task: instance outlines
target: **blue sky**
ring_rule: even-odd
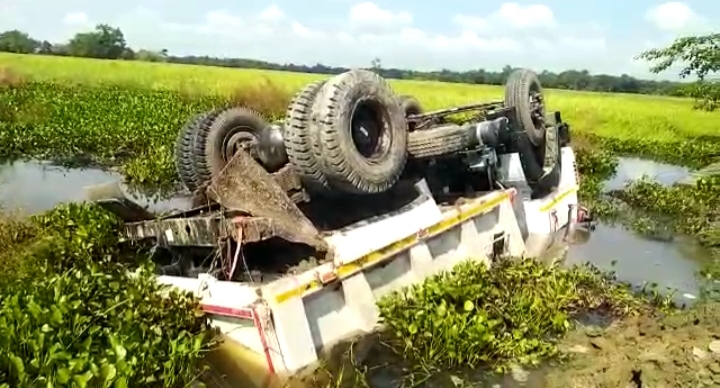
[[[309,0],[241,1],[219,0],[192,1],[150,0],[99,1],[95,0],[0,0],[0,30],[21,29],[40,39],[55,41],[67,40],[76,32],[89,29],[101,21],[120,27],[132,48],[167,49],[172,53],[254,58],[278,62],[313,63],[347,66],[367,66],[374,57],[381,58],[383,65],[424,70],[446,68],[456,70],[479,68],[496,70],[507,64],[541,70],[586,69],[594,73],[629,74],[649,79],[647,64],[633,61],[633,57],[646,48],[666,45],[679,35],[712,31],[711,26],[720,26],[720,2],[707,0],[681,2],[604,0],[600,1],[539,0],[532,2],[450,0],[421,2],[406,0]],[[675,74],[664,74],[662,78],[675,78]]]

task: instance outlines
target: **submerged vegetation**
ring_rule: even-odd
[[[215,336],[193,295],[165,289],[154,280],[144,247],[130,244],[118,236],[119,220],[91,204],[63,204],[48,212],[24,220],[7,213],[0,217],[0,388],[54,386],[97,387],[186,387],[200,376],[202,356],[216,344]],[[639,296],[609,275],[589,266],[564,267],[522,259],[500,261],[490,268],[469,263],[385,298],[380,304],[381,317],[389,329],[383,338],[408,366],[415,387],[440,371],[481,367],[502,371],[564,355],[562,339],[587,313],[598,312],[617,318],[638,315],[646,317],[669,311],[669,298]],[[35,80],[0,70],[0,154],[9,159],[34,158],[69,164],[92,164],[120,170],[130,182],[170,187],[177,183],[172,154],[177,129],[193,115],[223,104],[247,105],[273,120],[282,118],[291,93],[317,76],[240,71],[133,63],[142,72],[151,68],[168,76],[146,85],[123,84],[123,79],[97,85],[71,80]],[[561,110],[572,127],[581,182],[581,198],[602,220],[619,221],[639,232],[663,224],[675,231],[692,236],[716,254],[701,273],[713,288],[720,276],[720,177],[707,176],[693,185],[667,187],[648,180],[637,181],[616,192],[606,193],[603,182],[615,173],[620,155],[636,155],[696,168],[717,161],[720,156],[720,136],[717,132],[717,113],[692,111],[693,101],[657,97],[583,93],[547,90],[550,108]],[[502,88],[399,80],[393,83],[398,92],[415,95],[427,109],[473,101],[501,98]],[[208,71],[218,76],[203,90],[209,80],[198,74],[198,86],[182,82],[188,71]],[[98,62],[88,62],[81,72],[87,75],[103,71]],[[716,294],[709,292],[698,305],[711,305]],[[225,82],[227,74],[239,84]]]

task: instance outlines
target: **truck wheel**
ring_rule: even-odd
[[[407,130],[404,112],[388,83],[381,76],[366,70],[353,70],[333,77],[323,86],[313,105],[311,117],[317,132],[317,144],[320,149],[319,166],[333,188],[345,192],[360,194],[368,194],[384,192],[394,186],[403,171],[407,158]]]
[[[518,128],[527,132],[530,142],[537,147],[542,146],[544,139],[545,125],[544,121],[545,117],[545,105],[542,86],[541,86],[537,76],[533,71],[526,69],[520,69],[511,73],[507,81],[505,91],[505,106],[515,108],[510,121]]]
[[[412,115],[416,115],[424,113],[424,111],[419,101],[412,96],[408,95],[402,95],[397,98],[405,114],[406,118]],[[414,123],[408,123],[408,131],[414,131]]]
[[[243,150],[249,153],[255,160],[259,159],[258,146],[260,134],[269,124],[257,113],[249,109],[241,107],[233,107],[218,110],[213,113],[200,125],[194,148],[193,159],[198,179],[199,188],[209,182],[220,173],[227,163],[238,150]]]
[[[425,158],[457,153],[467,148],[469,143],[469,135],[467,129],[461,127],[456,125],[447,125],[449,126],[438,127],[420,131],[415,131],[408,134],[408,152],[409,156],[416,159]]]
[[[313,149],[310,132],[311,128],[309,121],[313,103],[318,93],[327,80],[322,80],[307,85],[294,96],[287,109],[284,135],[283,137],[289,162],[298,174],[305,188],[311,192],[327,191],[329,186],[326,178],[320,170],[315,154],[320,149]]]
[[[208,118],[211,113],[204,113],[195,116],[181,128],[177,136],[174,152],[174,160],[177,172],[180,180],[187,189],[192,192],[198,189],[198,178],[193,160],[193,147],[200,127]]]
[[[417,99],[412,96],[408,95],[402,95],[397,98],[406,116],[422,114],[424,111],[421,105]]]

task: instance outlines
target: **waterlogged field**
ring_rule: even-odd
[[[22,84],[24,87],[6,88],[0,95],[0,145],[3,155],[14,157],[28,156],[66,161],[91,160],[97,163],[119,165],[131,181],[165,185],[175,178],[171,152],[178,128],[193,115],[221,104],[229,103],[247,105],[272,118],[281,118],[292,94],[306,84],[323,76],[264,71],[118,61],[110,61],[1,54],[0,62],[4,66],[4,84]],[[694,166],[705,165],[720,146],[716,139],[718,127],[715,113],[692,112],[690,101],[671,98],[547,90],[550,109],[561,111],[578,136],[590,138],[597,137],[612,142],[608,147]],[[428,110],[473,102],[503,99],[503,87],[411,81],[391,81],[398,93],[415,95]],[[698,140],[688,144],[687,139]]]
[[[0,65],[10,69],[18,74],[44,81],[74,82],[95,85],[101,84],[138,86],[144,89],[178,91],[189,94],[212,95],[231,95],[240,89],[264,84],[269,81],[291,93],[311,82],[328,76],[248,69],[235,69],[201,66],[121,61],[108,61],[74,58],[61,58],[0,54]],[[720,131],[716,113],[690,111],[693,102],[685,99],[655,96],[549,90],[545,92],[551,109],[560,110],[577,131],[624,139],[644,137],[660,140],[675,140],[679,138],[692,138]],[[455,84],[427,81],[402,81],[392,80],[392,84],[399,94],[411,94],[420,99],[426,109],[437,109],[459,104],[502,99],[504,90],[499,86]]]
[[[643,180],[609,190],[605,181],[629,165],[620,155],[636,155],[688,167],[669,166],[683,173],[716,161],[720,156],[720,115],[692,110],[692,101],[673,98],[547,90],[550,109],[562,111],[575,136],[583,199],[605,223],[598,226],[601,245],[587,245],[595,256],[612,255],[606,262],[632,263],[644,275],[663,263],[677,236],[685,236],[701,248],[687,267],[669,263],[668,268],[687,268],[699,290],[691,310],[675,311],[664,296],[648,298],[604,273],[588,267],[548,267],[530,259],[504,263],[490,270],[470,264],[407,291],[413,299],[397,293],[380,304],[383,318],[390,328],[381,345],[371,348],[367,363],[353,364],[316,379],[310,386],[435,387],[475,387],[487,383],[489,371],[513,372],[510,385],[494,377],[488,380],[511,387],[538,364],[544,387],[709,386],[720,383],[720,344],[712,333],[717,333],[720,232],[720,180],[709,175],[696,184],[684,185]],[[92,205],[64,204],[29,219],[5,213],[0,220],[0,387],[69,386],[112,386],[184,387],[199,377],[203,356],[215,347],[215,338],[192,296],[176,294],[163,298],[144,263],[149,247],[128,246],[118,236],[118,220]],[[291,95],[305,84],[326,76],[180,65],[0,54],[0,155],[9,160],[27,159],[14,165],[0,165],[0,201],[14,192],[30,197],[47,190],[46,204],[81,198],[72,185],[122,176],[130,182],[161,187],[173,193],[176,176],[172,156],[177,130],[192,116],[223,104],[249,105],[272,119],[281,119]],[[503,98],[503,87],[411,81],[390,81],[398,93],[415,95],[427,110]],[[99,170],[73,171],[64,176],[37,168],[41,160],[114,169],[111,175]],[[607,328],[577,325],[590,312],[618,319]],[[649,237],[632,249],[609,247],[643,237]],[[569,357],[563,368],[549,367],[545,360]],[[23,170],[35,174],[24,180],[2,172]],[[67,182],[67,188],[40,187],[46,181]],[[643,170],[656,166],[652,161],[638,159]],[[127,276],[127,268],[137,268],[139,276]],[[51,194],[73,191],[61,200]],[[568,257],[585,258],[572,248]],[[635,233],[610,225],[613,221]]]

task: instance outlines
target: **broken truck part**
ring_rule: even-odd
[[[404,286],[417,283],[468,258],[489,264],[501,256],[541,255],[558,236],[563,236],[578,223],[577,172],[568,127],[558,111],[547,116],[540,84],[532,71],[518,70],[509,77],[504,101],[486,102],[425,113],[417,100],[408,96],[397,97],[384,79],[366,70],[355,70],[306,86],[292,99],[284,123],[273,125],[251,110],[235,107],[219,109],[193,118],[179,133],[175,156],[179,178],[199,199],[193,208],[154,218],[107,186],[93,189],[93,199],[125,220],[125,235],[132,240],[148,240],[155,243],[160,281],[196,293],[213,321],[229,339],[262,356],[268,374],[287,377],[316,364],[320,352],[359,334],[374,330],[379,320],[375,300]]]

